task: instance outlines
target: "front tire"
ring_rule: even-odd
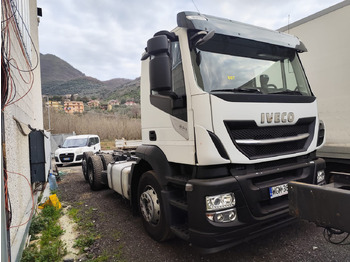
[[[171,232],[165,215],[164,208],[164,204],[161,193],[161,187],[158,182],[155,175],[155,171],[146,171],[142,176],[138,188],[138,193],[139,207],[144,228],[149,235],[155,240],[160,242],[169,239],[171,236]]]

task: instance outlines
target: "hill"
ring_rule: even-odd
[[[81,97],[95,97],[102,100],[121,99],[139,101],[140,99],[139,89],[140,85],[140,78],[133,80],[122,78],[117,78],[106,81],[101,81],[95,78],[87,76],[83,73],[69,64],[69,63],[54,55],[50,54],[40,54],[41,64],[42,95],[56,95],[77,94]]]
[[[127,101],[132,100],[137,103],[140,103],[140,77],[133,80],[129,81],[124,84],[116,89],[113,90],[107,93],[106,94],[106,100],[119,99],[117,100],[123,101],[121,100]]]
[[[78,78],[84,77],[85,75],[81,72],[73,67],[65,61],[54,55],[50,54],[40,54],[41,69],[41,73],[42,81],[43,83],[59,81],[67,81]]]

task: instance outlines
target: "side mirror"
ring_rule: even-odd
[[[200,31],[196,33],[190,38],[191,48],[192,50],[194,46],[195,47],[202,45],[209,41],[215,35],[215,31],[213,30],[209,32],[205,31]]]
[[[58,148],[62,148],[62,145],[58,145]]]
[[[147,51],[150,56],[149,72],[150,84],[151,91],[167,91],[171,90],[172,81],[171,72],[171,60],[169,52],[170,47],[168,38],[164,35],[160,35],[152,38],[148,40],[147,45]]]

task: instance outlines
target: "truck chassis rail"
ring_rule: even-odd
[[[288,184],[289,204],[289,211],[291,215],[303,219],[313,222],[319,226],[327,228],[333,228],[350,233],[350,176],[346,175],[340,175],[334,177],[334,183],[329,184],[322,186],[308,184],[297,182],[291,182]]]

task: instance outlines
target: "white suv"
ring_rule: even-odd
[[[55,161],[57,166],[61,166],[64,164],[74,164],[81,163],[83,158],[83,153],[90,151],[95,153],[100,151],[101,149],[99,136],[95,135],[77,135],[75,136],[71,136],[66,138],[64,142],[55,152]]]

